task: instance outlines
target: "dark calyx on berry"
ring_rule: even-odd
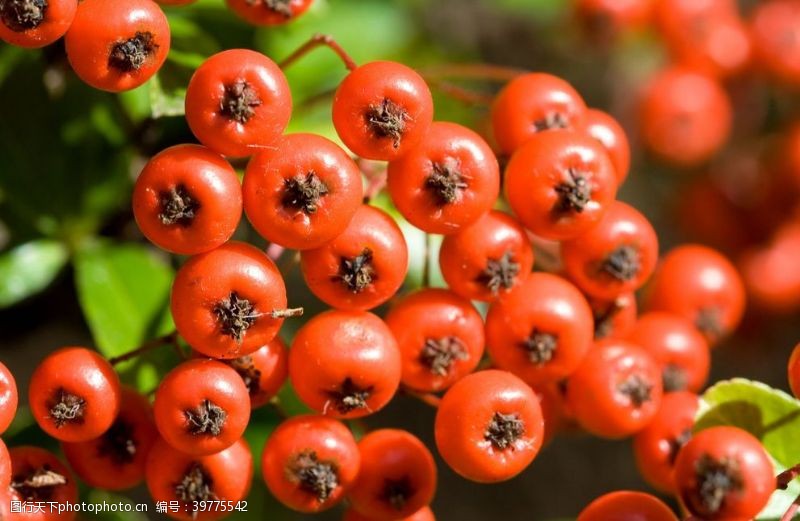
[[[229,119],[238,123],[243,124],[247,123],[255,114],[255,108],[263,104],[257,92],[249,83],[243,80],[239,80],[233,83],[225,85],[223,98],[220,102],[220,113]]]
[[[251,356],[247,355],[228,361],[228,365],[234,369],[239,375],[247,387],[251,397],[259,393],[260,387],[261,372],[255,365]]]
[[[411,118],[405,109],[388,98],[384,98],[380,104],[376,105],[371,105],[366,112],[366,122],[367,126],[373,134],[379,138],[391,138],[393,142],[393,147],[398,148],[406,128],[406,122]]]
[[[715,339],[719,338],[725,334],[725,331],[722,324],[721,310],[718,307],[712,306],[701,308],[698,312],[695,319],[695,327],[708,338]]]
[[[58,388],[52,399],[48,404],[50,418],[52,419],[58,429],[68,423],[82,423],[86,404],[85,400],[81,397],[73,394],[62,388]]]
[[[24,501],[47,501],[51,499],[56,488],[63,485],[67,484],[67,478],[51,469],[47,464],[39,468],[29,468],[24,470],[20,473],[13,476],[10,485]]]
[[[566,117],[561,112],[550,112],[545,117],[535,121],[533,124],[536,132],[539,132],[552,129],[563,129],[569,127],[569,123]]]
[[[380,498],[394,509],[399,511],[403,509],[410,498],[414,495],[415,491],[410,480],[406,475],[399,479],[385,479],[383,489]]]
[[[578,171],[572,168],[568,170],[568,178],[554,188],[558,195],[558,200],[552,210],[556,213],[568,213],[572,212],[581,213],[591,200],[592,190],[589,181],[585,175]]]
[[[185,410],[184,414],[187,424],[187,430],[194,435],[204,435],[219,436],[224,426],[227,416],[226,411],[206,398],[195,409]]]
[[[320,461],[315,451],[310,450],[299,453],[289,465],[289,474],[297,483],[300,489],[311,494],[321,503],[327,500],[333,493],[338,486],[338,471],[337,466],[333,461]]]
[[[662,371],[662,379],[664,392],[673,392],[686,390],[688,386],[688,377],[684,368],[675,364],[667,364]]]
[[[312,171],[305,174],[299,174],[284,180],[284,190],[282,200],[282,205],[293,210],[301,211],[307,214],[314,214],[318,209],[319,203],[321,198],[329,193],[327,185]]]
[[[44,20],[48,6],[47,0],[0,0],[0,19],[4,25],[13,31],[17,32],[21,32],[38,27]]]
[[[192,462],[186,471],[181,481],[174,485],[174,492],[176,497],[181,501],[190,505],[197,501],[202,501],[215,500],[216,496],[213,491],[213,480],[199,462]]]
[[[651,400],[653,386],[648,380],[637,374],[633,374],[620,383],[617,387],[618,392],[626,396],[630,401],[634,408],[639,408]]]
[[[518,414],[504,414],[499,412],[495,412],[484,434],[484,439],[491,442],[494,447],[501,450],[509,447],[525,433],[525,426]]]
[[[160,222],[165,225],[178,225],[184,227],[190,226],[200,208],[200,202],[195,200],[184,185],[178,185],[167,191],[159,193],[160,211],[158,215]]]
[[[507,290],[513,287],[520,270],[520,265],[514,261],[513,255],[510,251],[506,251],[499,259],[489,259],[485,268],[477,278],[478,282],[486,286],[493,294],[497,294],[501,288]]]
[[[469,187],[465,181],[459,170],[460,166],[458,160],[448,156],[443,162],[433,162],[432,169],[425,182],[425,186],[433,195],[438,205],[443,206],[456,202],[459,198],[460,192]]]
[[[333,391],[327,391],[326,393],[331,399],[336,410],[341,414],[346,414],[357,409],[368,409],[367,401],[374,390],[374,386],[362,387],[357,386],[348,376],[342,383],[338,389]]]
[[[519,344],[527,352],[529,361],[534,364],[541,366],[549,362],[553,359],[558,345],[558,336],[540,331],[535,327],[528,337]]]
[[[213,311],[220,325],[221,332],[226,335],[241,343],[245,333],[256,321],[255,308],[247,299],[240,298],[237,292],[231,292],[228,297],[219,302],[214,306]]]
[[[693,502],[698,514],[711,516],[722,510],[727,495],[741,491],[743,487],[743,481],[738,462],[733,458],[724,458],[717,460],[707,455],[703,455],[695,464],[695,474],[697,481],[697,488],[692,492],[695,497]]]
[[[619,301],[615,300],[599,309],[597,308],[593,308],[594,325],[594,339],[597,340],[605,338],[610,335],[613,329],[613,319],[623,308]]]
[[[681,448],[691,439],[692,433],[691,428],[687,428],[680,433],[680,435],[675,438],[669,440],[669,451],[668,460],[670,465],[674,465],[678,454]]]
[[[349,291],[356,294],[362,291],[372,284],[376,277],[375,271],[372,265],[372,251],[368,248],[364,248],[361,254],[351,258],[345,257],[341,257],[339,272],[335,278],[341,282]]]
[[[419,359],[420,363],[429,369],[432,374],[439,376],[446,376],[454,363],[459,360],[465,360],[469,358],[464,344],[459,338],[452,336],[435,339],[427,338],[419,355]]]
[[[116,69],[121,72],[131,72],[136,71],[142,67],[150,56],[160,47],[155,43],[153,34],[149,32],[136,32],[135,36],[126,40],[118,41],[112,48],[110,53],[108,62],[109,66]]]
[[[601,272],[606,274],[618,281],[625,282],[632,280],[638,275],[641,269],[641,262],[638,249],[633,246],[627,245],[616,247],[602,262],[600,268]]]
[[[99,438],[98,445],[98,452],[101,456],[109,458],[116,465],[122,466],[133,462],[137,453],[137,444],[133,436],[134,430],[133,425],[123,419],[117,418],[110,428]]]
[[[263,0],[263,5],[268,9],[287,18],[291,18],[293,15],[290,5],[291,5],[291,0]]]

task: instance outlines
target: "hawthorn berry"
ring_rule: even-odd
[[[652,279],[646,298],[646,309],[671,312],[689,319],[706,338],[711,346],[732,332],[738,325],[744,312],[745,300],[745,291],[741,277],[729,260],[713,249],[699,245],[687,244],[675,248],[664,256]]]
[[[351,71],[338,87],[332,105],[333,124],[339,137],[354,154],[366,159],[390,161],[400,157],[421,143],[433,121],[433,101],[430,91],[423,78],[414,70],[398,62],[378,61],[362,65]]]
[[[297,511],[310,513],[323,511],[339,503],[353,486],[358,475],[361,459],[358,447],[350,430],[341,422],[321,416],[305,415],[293,417],[281,423],[272,433],[267,440],[262,453],[262,467],[263,478],[270,491],[281,503]]]
[[[594,337],[596,341],[607,338],[625,338],[633,328],[637,320],[637,307],[636,298],[633,293],[625,293],[610,301],[588,298],[589,303],[592,310],[594,321]]]
[[[6,365],[0,362],[0,436],[10,426],[16,414],[18,403],[18,392],[15,380],[11,372]]]
[[[265,26],[281,25],[292,21],[310,8],[314,0],[226,0],[227,6],[235,13],[244,20],[254,25]]]
[[[587,431],[599,437],[613,439],[626,437],[639,431],[651,421],[659,409],[662,396],[661,369],[653,357],[639,346],[617,339],[599,341],[584,358],[581,364],[567,381],[567,399],[577,422]]]
[[[286,310],[286,291],[283,279],[275,264],[265,253],[250,245],[239,242],[229,242],[213,250],[190,258],[178,271],[173,283],[171,297],[171,311],[178,332],[194,349],[208,356],[227,359],[240,357],[256,350],[273,339],[281,325],[285,316],[291,316],[293,310]]]
[[[111,426],[120,409],[121,393],[119,379],[110,363],[96,352],[82,347],[64,347],[51,353],[42,360],[34,371],[29,384],[28,400],[32,415],[42,429],[51,436],[61,441],[74,442],[87,441],[98,437]]]
[[[149,240],[161,248],[176,254],[192,255],[209,251],[223,244],[233,235],[240,220],[242,211],[242,200],[241,187],[235,171],[222,157],[202,146],[189,144],[170,147],[151,158],[138,177],[134,187],[132,203],[134,216],[141,231]]]
[[[361,463],[356,481],[348,494],[348,499],[351,507],[366,516],[377,521],[390,521],[410,516],[430,503],[435,493],[437,478],[437,470],[433,457],[427,447],[417,438],[406,431],[395,429],[379,429],[366,434],[358,443],[358,448],[361,458]]]
[[[11,482],[12,472],[10,456],[7,447],[1,438],[0,440],[0,490],[7,490]]]
[[[675,465],[674,478],[678,494],[683,504],[689,512],[705,520],[750,519],[757,515],[766,505],[776,486],[774,471],[770,458],[757,438],[742,429],[728,426],[720,426],[706,429],[694,435],[679,451]]]
[[[78,514],[73,510],[58,511],[58,505],[75,504],[78,500],[78,490],[77,483],[70,471],[53,453],[38,447],[24,445],[9,448],[12,474],[8,500],[33,504],[43,502],[46,506],[43,512],[33,512],[29,515],[25,512],[11,514],[8,519],[17,519],[73,521]],[[55,509],[50,512],[48,502],[56,504]]]
[[[51,44],[63,36],[73,22],[78,6],[78,0],[3,0],[0,4],[0,39],[12,45],[27,48],[38,48]]]
[[[641,475],[648,484],[662,492],[674,494],[676,490],[674,479],[674,466],[678,453],[691,437],[695,418],[699,405],[699,397],[691,392],[681,391],[665,393],[658,411],[648,425],[634,436],[632,445],[637,466]]]
[[[533,269],[534,253],[524,228],[512,217],[500,211],[491,210],[472,225],[466,226],[455,233],[445,236],[439,251],[439,264],[444,279],[452,291],[463,297],[471,300],[492,301],[505,294],[525,280]]]
[[[120,412],[110,427],[97,438],[82,442],[62,442],[61,448],[70,466],[80,479],[90,486],[108,490],[124,490],[134,487],[144,480],[146,458],[149,451],[158,436],[153,417],[152,409],[148,399],[131,388],[122,387]]]
[[[512,80],[498,93],[491,107],[491,120],[494,137],[502,153],[511,155],[533,136],[545,130],[558,129],[575,129],[583,127],[587,108],[580,94],[565,80],[546,73],[527,73]]]
[[[180,507],[177,512],[168,509],[167,515],[175,519],[187,521],[210,521],[222,518],[229,514],[224,509],[204,508],[202,502],[213,501],[230,502],[234,505],[246,498],[250,488],[253,474],[253,463],[251,451],[246,441],[242,438],[224,450],[209,455],[199,456],[189,455],[175,449],[163,439],[158,439],[147,456],[145,480],[150,494],[154,502],[179,502]]]
[[[611,115],[596,109],[587,109],[583,128],[585,133],[601,143],[607,152],[614,168],[618,185],[622,184],[627,177],[630,167],[630,145],[625,131]],[[652,0],[634,0],[633,3],[640,2],[648,2]]]
[[[646,493],[634,491],[616,491],[604,495],[597,498],[581,511],[576,521],[678,521],[677,517],[667,505],[655,496]]]
[[[292,385],[300,398],[308,407],[322,414],[340,418],[359,418],[378,411],[391,400],[399,386],[401,374],[401,355],[391,331],[384,321],[369,312],[330,310],[314,316],[297,332],[289,352],[289,375]]]
[[[593,319],[591,310],[584,296],[570,282],[553,274],[535,272],[511,292],[492,304],[486,317],[486,337],[488,353],[497,367],[511,372],[529,384],[553,382],[564,379],[577,369],[593,342]]]
[[[403,385],[420,392],[433,392],[443,390],[474,370],[480,361],[484,350],[485,339],[483,319],[470,301],[444,289],[426,288],[405,296],[392,306],[385,319],[397,342],[401,355],[402,372],[401,379]]]
[[[229,366],[216,360],[194,359],[182,363],[173,369],[164,377],[156,391],[153,408],[156,426],[163,439],[175,448],[186,454],[203,456],[215,453],[230,447],[243,435],[250,418],[250,402],[248,396],[248,389],[237,372]]]
[[[437,521],[430,507],[427,506],[410,515],[396,520],[397,521]],[[350,507],[345,513],[341,521],[374,521],[374,518],[362,515],[356,510]]]
[[[402,215],[413,225],[428,233],[449,234],[473,223],[491,209],[499,193],[500,187],[499,165],[490,147],[478,134],[463,126],[447,122],[434,122],[430,127],[422,143],[388,165],[388,190],[393,202]]]
[[[258,233],[271,242],[288,248],[304,250],[317,248],[334,239],[345,230],[358,209],[363,197],[362,177],[358,167],[348,154],[333,142],[320,136],[302,133],[283,136],[276,141],[273,146],[255,155],[249,162],[243,182],[244,206],[248,218]]]
[[[797,40],[800,17],[800,8],[794,0],[768,0],[760,2],[755,6],[750,18],[750,33],[753,43],[758,65],[780,82],[793,86],[800,84],[800,44]]]
[[[777,314],[787,314],[796,311],[800,302],[800,271],[795,269],[796,260],[800,254],[800,222],[789,221],[774,231],[768,243],[749,249],[742,254],[737,266],[747,290],[748,302],[752,302],[755,307]]]
[[[585,29],[593,36],[604,37],[615,36],[626,31],[645,27],[650,21],[655,0],[576,0],[576,12]]]
[[[268,403],[278,392],[288,377],[288,348],[280,337],[276,337],[263,346],[249,354],[235,359],[222,360],[239,374],[248,390],[251,409],[260,407]]]
[[[329,242],[318,248],[301,251],[301,269],[305,282],[314,295],[327,304],[338,309],[365,310],[373,308],[385,302],[395,294],[402,284],[408,269],[408,249],[402,232],[394,220],[382,210],[366,205],[361,205],[343,232]]]
[[[592,228],[562,243],[561,254],[564,268],[570,279],[587,294],[599,299],[612,300],[623,294],[636,291],[646,282],[655,269],[658,258],[658,240],[654,228],[642,214],[632,207],[619,201],[614,201],[599,222]]]
[[[113,92],[128,91],[148,81],[162,67],[170,48],[170,31],[167,19],[158,4],[150,0],[82,0],[79,5],[74,20],[65,36],[66,53],[72,68],[81,80],[97,89]]]
[[[511,373],[498,370],[485,370],[467,376],[460,380],[446,392],[436,413],[435,426],[435,440],[440,455],[454,471],[469,480],[485,483],[504,481],[517,475],[533,461],[542,445],[544,434],[544,424],[539,401],[529,386]]]
[[[537,133],[525,142],[513,155],[506,168],[504,186],[506,198],[514,213],[525,227],[537,235],[547,239],[562,240],[573,238],[595,226],[600,220],[615,198],[617,187],[616,173],[607,153],[600,143],[588,135],[561,129]]]
[[[197,68],[189,82],[185,98],[185,116],[190,129],[200,142],[212,150],[226,156],[237,157],[246,157],[271,145],[283,132],[289,121],[292,108],[291,92],[283,72],[271,59],[255,51],[244,49],[230,49],[215,54],[207,59]]]
[[[788,378],[791,390],[795,397],[800,397],[800,343],[793,350],[789,360],[788,369]]]

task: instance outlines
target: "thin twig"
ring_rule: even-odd
[[[800,464],[799,464],[784,471],[777,476],[776,481],[776,488],[780,490],[786,490],[791,482],[799,476],[800,476]]]
[[[471,79],[478,80],[485,80],[501,82],[506,82],[528,72],[527,70],[490,64],[478,63],[470,64],[443,64],[421,69],[420,74],[427,80],[445,78]]]
[[[493,102],[494,96],[489,94],[473,91],[459,86],[446,81],[435,79],[428,79],[427,82],[433,87],[438,90],[443,94],[453,99],[469,105],[489,106]]]
[[[283,70],[316,48],[321,46],[325,46],[331,49],[341,60],[347,69],[351,71],[357,68],[357,64],[347,52],[329,35],[319,34],[315,34],[306,42],[282,61],[279,63],[279,67]]]
[[[169,344],[177,347],[178,334],[176,330],[171,333],[149,340],[133,350],[122,354],[115,357],[109,358],[109,362],[112,366],[131,359],[132,359],[158,347]]]
[[[780,521],[791,521],[797,514],[800,509],[800,496],[798,496],[789,507],[780,519]]]

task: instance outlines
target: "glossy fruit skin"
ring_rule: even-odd
[[[532,247],[525,230],[514,218],[499,210],[491,210],[472,225],[466,227],[453,234],[445,236],[439,251],[439,264],[443,277],[452,291],[463,297],[471,300],[492,301],[505,294],[526,279],[532,270],[534,261],[534,255]],[[486,275],[491,263],[499,261],[505,257],[517,267],[504,283],[497,278],[496,291],[488,281],[492,279]]]
[[[579,93],[568,83],[562,79],[546,73],[527,73],[512,80],[499,92],[491,107],[491,118],[494,137],[502,153],[511,155],[534,135],[541,131],[556,128],[579,128],[583,126],[587,108]]]
[[[226,360],[225,363],[234,368],[242,378],[249,391],[251,410],[267,404],[278,392],[288,377],[288,348],[280,336],[275,338],[255,351],[243,357],[231,360]]]
[[[517,288],[492,304],[486,317],[486,336],[488,353],[497,367],[511,372],[529,384],[540,384],[559,381],[567,377],[577,369],[593,342],[593,318],[589,304],[577,288],[565,279],[549,273],[534,272]],[[541,352],[533,345],[529,346],[525,344],[536,341],[555,344]]]
[[[800,343],[794,349],[791,354],[788,366],[788,378],[791,390],[795,397],[800,397]]]
[[[336,418],[359,418],[378,411],[391,400],[398,388],[401,375],[401,355],[391,331],[381,319],[369,312],[329,310],[313,317],[296,334],[289,353],[289,374],[291,382],[300,399],[313,410]],[[350,406],[336,401],[336,393],[345,393],[344,387],[351,384],[357,392],[368,392],[362,404]]]
[[[644,285],[655,269],[658,259],[658,239],[655,231],[649,220],[633,207],[619,201],[614,201],[597,225],[569,240],[562,243],[561,254],[565,270],[571,280],[587,294],[597,299],[612,300],[626,293],[634,292]]]
[[[46,469],[61,475],[65,478],[66,483],[54,486],[47,498],[26,497],[17,489],[11,486],[8,500],[32,503],[39,501],[51,502],[63,504],[73,504],[78,502],[78,491],[77,482],[68,468],[53,453],[39,447],[23,445],[13,447],[8,450],[11,463],[12,481],[23,481],[31,476],[37,470]],[[73,511],[66,511],[59,514],[57,505],[52,512],[46,502],[45,507],[41,512],[34,507],[32,512],[24,512],[14,513],[8,518],[17,521],[48,521],[52,520],[71,521],[77,517],[77,513]]]
[[[158,437],[149,400],[131,388],[123,387],[120,412],[109,430],[98,438],[84,442],[60,444],[64,455],[73,471],[89,486],[108,490],[124,490],[134,487],[143,481],[145,472],[145,464],[149,450]],[[114,456],[113,450],[122,451],[126,456]],[[124,447],[120,447],[120,443],[125,443]]]
[[[16,31],[0,19],[0,39],[12,45],[27,48],[41,48],[54,42],[65,34],[74,20],[78,5],[77,0],[48,0],[47,7],[44,12],[42,21],[35,27]]]
[[[156,426],[163,439],[177,450],[190,455],[205,456],[224,450],[234,444],[243,434],[250,418],[250,405],[247,388],[238,373],[226,364],[213,360],[194,359],[182,363],[170,371],[162,380],[155,394],[153,409]],[[207,401],[222,409],[226,415],[218,433],[214,434],[209,430],[193,431],[193,423],[187,412],[196,411]]]
[[[716,80],[684,68],[674,67],[663,70],[652,78],[644,91],[640,104],[640,122],[642,138],[645,146],[666,161],[684,167],[693,166],[707,161],[719,150],[728,139],[732,124],[732,107],[727,94]]]
[[[361,455],[361,463],[357,480],[347,496],[353,509],[378,521],[389,521],[410,516],[429,504],[434,496],[437,480],[437,469],[432,455],[428,449],[418,438],[406,431],[395,429],[379,429],[366,434],[358,443],[358,448]],[[387,496],[393,489],[386,484],[393,482],[402,490],[401,504],[395,505]]]
[[[636,296],[632,293],[624,293],[612,301],[608,301],[589,298],[589,303],[592,310],[594,321],[594,340],[601,340],[607,338],[625,338],[632,330],[637,320],[637,307]]]
[[[658,411],[651,422],[633,437],[633,450],[638,470],[647,483],[661,492],[675,495],[676,489],[673,477],[675,460],[681,447],[690,438],[695,416],[699,406],[698,395],[685,391],[665,393]]]
[[[567,385],[567,399],[578,423],[587,431],[599,437],[611,439],[623,438],[639,431],[651,421],[659,409],[662,395],[661,370],[654,358],[640,347],[622,340],[610,339],[596,343],[569,379]],[[650,389],[645,393],[646,397],[638,407],[633,397],[624,393],[621,387],[632,380],[639,380]]]
[[[248,218],[258,233],[271,242],[289,248],[301,250],[319,248],[343,232],[358,209],[363,198],[362,176],[358,167],[346,152],[333,142],[323,137],[305,133],[281,136],[272,147],[256,154],[248,164],[243,183],[244,205]],[[287,187],[294,178],[312,175],[325,186],[325,194],[312,203],[313,209],[307,210],[304,205],[285,201],[292,195]]]
[[[154,502],[165,501],[181,501],[181,510],[176,513],[168,510],[167,515],[175,519],[186,521],[194,520],[203,521],[210,521],[223,518],[231,513],[220,510],[199,511],[192,515],[194,506],[191,501],[183,502],[175,491],[176,484],[180,484],[188,470],[198,465],[211,481],[210,489],[214,500],[236,503],[245,499],[250,489],[253,473],[253,463],[251,451],[246,441],[242,438],[223,451],[204,456],[191,456],[176,450],[162,439],[158,440],[149,453],[146,464],[146,482],[150,495]]]
[[[364,64],[349,73],[338,87],[332,105],[333,124],[341,140],[355,155],[368,159],[391,161],[400,157],[421,143],[433,120],[433,100],[429,89],[422,77],[414,70],[397,62],[377,61]],[[404,114],[402,128],[398,135],[379,135],[370,124],[370,110],[384,106],[387,102],[393,104]]]
[[[740,276],[729,260],[715,250],[699,245],[686,244],[675,248],[664,255],[649,287],[646,300],[646,309],[672,312],[683,316],[693,322],[704,335],[711,346],[730,333],[738,326],[744,312],[745,300],[745,290]]]
[[[275,310],[284,310],[287,304],[285,285],[279,270],[265,253],[250,245],[239,242],[229,242],[214,250],[192,257],[179,269],[172,286],[171,309],[178,333],[196,350],[208,356],[227,359],[234,358],[250,353],[272,340],[283,322],[283,318],[273,318],[268,314]],[[244,332],[240,341],[230,334],[223,332],[222,323],[214,310],[234,293],[240,301],[244,299],[253,306],[253,314],[266,313],[258,317]]]
[[[737,266],[747,290],[747,297],[754,307],[766,310],[771,313],[786,315],[795,311],[800,307],[800,273],[794,267],[800,251],[800,222],[789,221],[775,230],[767,243],[745,251],[740,258]]]
[[[227,7],[244,20],[252,24],[260,26],[270,26],[286,24],[292,21],[310,8],[314,0],[290,0],[284,9],[288,9],[287,13],[275,8],[268,7],[266,2],[262,0],[255,2],[250,2],[246,0],[226,0]]]
[[[767,503],[775,487],[775,476],[773,466],[768,456],[758,439],[746,431],[734,427],[720,426],[706,429],[694,435],[690,441],[679,451],[676,462],[674,477],[680,499],[685,507],[692,513],[710,521],[729,519],[749,519],[757,515]],[[727,459],[733,460],[738,466],[742,486],[740,491],[728,491],[725,496],[719,509],[713,512],[705,508],[699,496],[697,470],[698,463],[704,457],[711,458],[715,463]]]
[[[708,379],[710,368],[710,350],[707,342],[701,333],[684,317],[670,313],[657,311],[642,314],[627,339],[631,342],[642,347],[652,355],[662,367],[665,391],[679,391],[686,390],[697,393],[701,391]],[[670,365],[681,372],[676,381],[671,382],[669,377]]]
[[[471,224],[490,210],[499,193],[500,187],[499,165],[491,148],[477,133],[461,125],[447,122],[434,122],[430,127],[422,143],[388,165],[388,191],[395,205],[400,212],[411,224],[428,233],[449,234]],[[464,185],[459,188],[448,187],[444,192],[452,192],[446,195],[429,184],[437,177],[456,177],[448,182]]]
[[[368,310],[385,302],[395,294],[402,284],[408,269],[408,249],[402,231],[391,217],[381,210],[363,204],[358,209],[345,230],[334,239],[319,248],[301,251],[301,268],[304,279],[310,290],[321,300],[332,307],[350,310]],[[356,275],[350,284],[344,280],[342,268],[345,262],[357,263],[357,259],[365,257],[368,252],[369,281],[361,286],[356,286]]]
[[[757,58],[757,64],[778,81],[791,86],[797,86],[800,82],[800,47],[796,41],[798,19],[800,21],[800,9],[796,3],[790,0],[770,0],[759,2],[755,7],[750,18],[750,31]]]
[[[11,372],[6,365],[0,362],[0,436],[9,427],[15,417],[18,405],[18,392],[15,380]]]
[[[655,496],[646,493],[634,491],[615,491],[599,497],[590,503],[578,516],[577,521],[678,521],[678,519],[669,507]]]
[[[0,441],[0,489],[5,490],[10,486],[12,475],[10,456],[7,447],[1,438]]]
[[[430,507],[426,506],[409,516],[396,520],[397,521],[437,521]],[[344,512],[345,514],[341,521],[374,521],[374,519],[363,515],[354,509],[350,508]]]
[[[262,455],[262,472],[264,481],[272,494],[282,503],[291,509],[306,513],[313,513],[325,510],[339,503],[353,486],[358,475],[361,459],[358,447],[350,430],[340,422],[326,417],[310,415],[294,416],[283,422],[275,429],[267,440]],[[314,493],[302,488],[302,484],[292,471],[298,456],[309,452],[315,453],[316,461],[324,463],[332,463],[336,474],[336,486],[324,500],[320,501]]]
[[[177,254],[192,255],[212,250],[229,240],[239,223],[242,211],[242,200],[241,187],[235,171],[221,156],[202,146],[186,144],[167,148],[150,159],[138,177],[134,187],[132,203],[134,216],[141,231],[149,240],[164,250]],[[167,216],[168,222],[164,220],[171,194],[184,192],[198,207],[188,219]]]
[[[455,472],[467,479],[482,483],[491,483],[507,480],[518,474],[532,462],[541,447],[544,435],[544,424],[539,400],[528,385],[510,373],[497,370],[484,370],[467,376],[450,388],[444,396],[438,409],[435,422],[435,440],[440,455]],[[504,449],[495,448],[494,443],[486,438],[486,430],[496,413],[516,416],[523,424],[525,432]]]
[[[34,371],[30,381],[28,395],[31,411],[39,426],[49,435],[61,441],[75,442],[86,441],[96,438],[110,427],[120,408],[121,392],[119,379],[109,362],[98,353],[83,347],[64,347],[51,353],[42,360]],[[59,427],[57,421],[52,417],[50,409],[54,406],[62,390],[83,400],[81,421],[66,420]]]
[[[551,130],[537,133],[514,153],[505,171],[505,195],[514,213],[525,227],[537,235],[547,239],[564,240],[572,238],[586,231],[599,222],[616,195],[617,183],[615,170],[603,146],[593,138],[583,134],[566,130]],[[568,206],[560,208],[566,204],[558,190],[574,188],[578,182],[574,176],[580,176],[588,186],[587,200],[580,209]]]
[[[475,369],[480,361],[484,351],[485,339],[483,319],[471,302],[448,290],[432,288],[426,288],[405,296],[392,307],[385,319],[397,342],[401,354],[402,372],[401,381],[406,387],[423,392],[435,392],[445,389]],[[441,341],[445,339],[455,339],[456,352],[444,366],[437,366],[435,357],[425,357],[426,350],[430,351],[430,341]],[[451,345],[439,343],[440,347],[447,348]]]
[[[218,53],[206,59],[194,73],[188,84],[185,100],[185,112],[188,125],[200,142],[222,155],[234,157],[246,157],[270,145],[283,133],[291,116],[292,100],[288,83],[283,73],[271,59],[255,51],[244,49],[230,49]],[[226,91],[237,86],[247,87],[260,104],[247,104],[252,114],[239,116],[227,114],[221,110],[226,101]]]
[[[607,152],[614,167],[618,186],[622,184],[627,177],[630,167],[631,156],[630,144],[626,133],[617,120],[607,113],[596,109],[588,109],[585,116],[583,130],[587,134],[601,143]]]
[[[65,37],[66,52],[71,66],[80,79],[94,88],[111,92],[121,92],[140,86],[152,77],[161,67],[170,49],[170,31],[166,17],[158,5],[150,0],[126,0],[125,4],[112,0],[83,0],[79,5],[73,22]],[[111,52],[115,45],[149,33],[151,48],[140,67],[127,71],[111,64]]]

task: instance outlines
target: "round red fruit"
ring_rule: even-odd
[[[618,185],[622,184],[627,177],[630,167],[630,157],[631,153],[629,141],[626,132],[612,116],[602,111],[594,109],[588,109],[584,124],[584,131],[589,135],[601,143],[606,150],[613,165]]]
[[[655,496],[641,492],[631,491],[616,491],[599,497],[590,503],[578,516],[577,521],[678,521],[677,517],[668,506]]]
[[[66,466],[52,453],[42,448],[31,446],[18,446],[9,449],[12,474],[8,500],[12,502],[23,502],[32,506],[22,508],[22,512],[12,514],[8,519],[36,521],[73,521],[76,517],[76,511],[67,509],[59,514],[59,507],[73,506],[78,500],[78,489],[76,480]],[[38,511],[36,504],[44,504],[42,511]],[[49,509],[52,503],[53,509]]]
[[[632,330],[637,319],[637,307],[636,296],[632,293],[625,293],[611,301],[588,299],[594,318],[594,340],[601,340],[607,338],[625,338]]]
[[[272,397],[276,395],[286,380],[288,373],[288,349],[285,343],[279,337],[275,337],[273,340],[251,353],[235,359],[225,361],[225,363],[234,369],[240,375],[248,390],[250,398],[250,403],[252,410],[268,403]]]
[[[227,6],[235,13],[244,20],[254,25],[265,26],[281,25],[292,21],[309,9],[314,0],[226,0]]]
[[[0,362],[0,436],[10,426],[16,414],[18,403],[18,392],[15,380],[11,372],[6,365]]]
[[[78,5],[77,0],[5,0],[0,6],[0,39],[10,44],[26,48],[39,48],[53,43],[65,34],[74,20]]]

